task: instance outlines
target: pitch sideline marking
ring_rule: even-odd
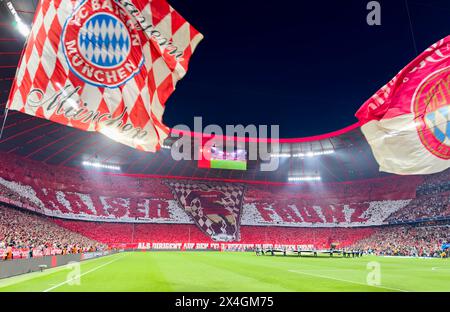
[[[50,268],[42,272],[37,271],[4,278],[0,280],[0,292],[2,288],[13,286],[30,280],[31,280],[52,274],[65,270],[67,270],[67,265],[64,265],[56,267]],[[111,254],[106,256],[92,259],[86,260],[86,262],[93,262],[98,260],[102,260],[109,259],[117,254]],[[57,285],[55,284],[48,284],[51,285]]]
[[[47,289],[43,290],[43,292],[48,292],[60,287],[80,277],[95,271],[103,267],[121,259],[126,256],[124,254],[122,257],[116,258],[92,269],[74,277],[63,282],[55,285]]]
[[[59,272],[66,269],[65,265],[57,267],[48,269],[43,272],[41,272],[37,271],[14,276],[4,278],[0,280],[0,292],[2,288],[3,288],[12,286],[35,279],[40,277]]]
[[[450,268],[436,267],[432,267],[432,269],[430,270],[435,271],[446,271],[450,270]]]
[[[407,292],[409,291],[405,290],[394,288],[384,286],[370,285],[364,283],[347,280],[343,279],[335,278],[318,274],[305,273],[305,272],[293,270],[287,270],[290,272],[316,277],[333,280],[350,283],[360,285],[372,287],[381,288],[389,290],[397,291],[402,292]]]

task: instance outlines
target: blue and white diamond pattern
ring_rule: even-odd
[[[86,22],[80,30],[79,37],[79,43],[80,51],[85,58],[95,65],[102,67],[115,67],[121,64],[127,58],[130,51],[130,35],[125,25],[120,20],[109,14],[103,13],[95,14],[88,20]]]
[[[450,146],[450,105],[439,108],[433,112],[427,114],[425,119],[427,124],[428,128],[433,131],[434,135],[439,141],[448,146]]]

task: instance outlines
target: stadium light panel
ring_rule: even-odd
[[[97,162],[83,161],[83,163],[82,164],[87,167],[91,167],[103,169],[107,169],[111,170],[120,171],[121,169],[121,167],[116,165],[106,164]]]
[[[9,10],[14,19],[14,20],[13,24],[20,34],[24,36],[24,37],[28,37],[30,30],[29,26],[24,23],[18,14],[11,1],[6,1],[8,2],[4,2]]]
[[[20,34],[21,33],[24,37],[28,37],[28,36],[30,32],[30,28],[25,24],[21,21],[19,21],[16,26]]]
[[[325,150],[323,151],[314,152],[300,153],[294,154],[293,157],[298,158],[304,158],[308,157],[310,158],[318,156],[334,154],[336,152],[333,150]]]
[[[272,158],[290,158],[291,156],[291,154],[289,153],[271,153],[270,156]]]
[[[271,158],[291,158],[289,157],[298,158],[311,158],[319,156],[326,155],[334,154],[336,152],[333,150],[323,150],[325,151],[320,151],[314,152],[312,151],[304,153],[300,153],[292,154],[292,155],[289,153],[271,153]]]
[[[291,176],[293,177],[289,177],[288,180],[290,182],[305,182],[320,181],[322,180],[320,176]]]

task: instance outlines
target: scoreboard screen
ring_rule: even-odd
[[[199,167],[202,168],[220,169],[231,170],[247,170],[246,150],[235,150],[231,152],[224,151],[223,149],[212,146],[210,151],[203,151],[203,155],[209,154],[209,160],[203,160],[199,161]]]

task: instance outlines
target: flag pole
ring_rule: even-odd
[[[7,106],[6,108],[5,106],[4,117],[2,125],[0,132],[0,139],[2,139],[3,135],[4,129],[6,122],[9,110]]]

